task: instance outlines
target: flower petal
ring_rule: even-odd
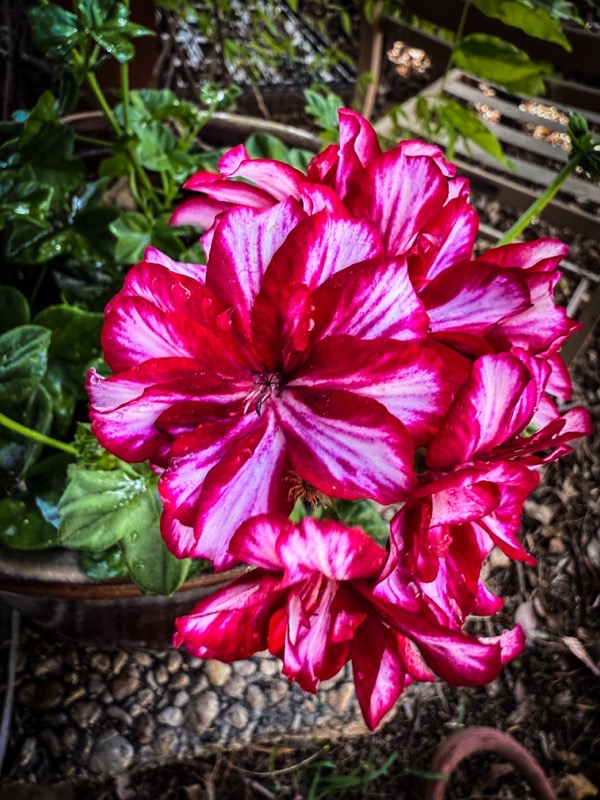
[[[195,530],[198,542],[197,555],[212,560],[218,570],[237,563],[237,559],[227,552],[231,538],[242,522],[255,515],[270,512],[290,513],[293,504],[288,495],[288,489],[282,477],[287,464],[285,440],[272,414],[267,410],[252,431],[237,440],[206,476],[196,512]]]
[[[330,496],[351,499],[370,497],[386,504],[397,501],[414,486],[416,480],[413,470],[413,447],[405,427],[381,405],[373,400],[344,391],[330,391],[312,392],[300,389],[286,389],[274,406],[288,444],[291,463],[297,473],[314,486]]]
[[[295,201],[286,201],[264,211],[245,208],[235,208],[222,218],[215,231],[212,241],[207,269],[206,284],[226,306],[232,306],[238,310],[240,327],[249,329],[251,310],[261,285],[264,274],[273,256],[293,228],[303,218],[303,213]]]
[[[380,339],[365,341],[345,336],[331,336],[317,343],[301,366],[295,372],[287,386],[306,389],[343,390],[378,401],[394,416],[401,421],[418,446],[425,443],[437,430],[451,400],[444,379],[443,364],[429,348],[416,344]]]
[[[173,226],[183,226],[188,225],[193,227],[200,231],[206,231],[211,227],[218,215],[229,209],[232,204],[206,197],[193,197],[182,201],[176,208],[170,217],[169,224]]]
[[[386,337],[400,340],[423,339],[429,327],[429,319],[411,284],[404,259],[387,259],[382,262],[374,261],[347,267],[343,272],[335,274],[322,284],[314,293],[315,336],[323,337],[334,334],[345,334],[364,339]]]
[[[147,247],[144,252],[144,263],[149,264],[158,264],[167,268],[172,272],[187,276],[201,283],[204,283],[206,274],[206,264],[195,264],[175,261],[156,248],[152,247]]]

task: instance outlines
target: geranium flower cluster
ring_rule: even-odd
[[[462,632],[468,614],[489,615],[503,604],[481,581],[482,564],[495,545],[513,559],[534,563],[517,538],[523,501],[538,481],[537,467],[570,450],[570,441],[590,431],[589,417],[579,408],[560,415],[554,398],[568,399],[572,385],[558,349],[576,326],[552,298],[566,246],[549,239],[494,248],[475,258],[473,252],[479,220],[468,199],[468,186],[435,146],[409,140],[384,153],[372,128],[357,113],[340,111],[340,142],[312,159],[307,175],[280,162],[250,158],[242,145],[222,157],[218,174],[199,172],[185,185],[197,193],[175,210],[173,221],[203,228],[207,265],[177,263],[151,247],[107,308],[102,345],[113,375],[105,379],[92,370],[88,381],[93,429],[105,448],[129,462],[148,460],[160,475],[159,488],[164,505],[161,528],[165,543],[178,556],[210,559],[218,571],[243,562],[252,568],[178,621],[175,640],[199,656],[231,661],[267,648],[282,659],[286,676],[312,692],[351,659],[359,703],[368,726],[374,728],[409,683],[440,677],[453,685],[480,685],[495,679],[503,663],[521,651],[525,641],[519,627],[497,638],[477,639]],[[313,501],[370,499],[397,507],[386,548],[359,529],[307,517],[295,526],[288,517],[297,497]]]

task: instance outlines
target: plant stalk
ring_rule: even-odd
[[[440,89],[438,95],[438,99],[442,97],[449,73],[454,63],[454,52],[461,43],[471,2],[471,0],[465,0],[461,18],[454,39],[452,48],[440,86]]]
[[[585,153],[579,153],[571,157],[549,185],[530,206],[504,234],[495,246],[499,246],[511,243],[514,239],[520,235],[535,217],[539,217],[544,208],[550,203],[566,180],[585,156]]]
[[[30,439],[60,450],[74,456],[78,456],[79,454],[76,448],[66,443],[32,429],[21,424],[0,413],[0,424],[18,434]]]

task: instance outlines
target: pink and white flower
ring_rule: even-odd
[[[497,677],[502,664],[519,653],[524,645],[523,633],[518,627],[498,638],[480,640],[438,623],[425,604],[410,612],[395,604],[384,586],[377,586],[387,553],[360,529],[304,518],[297,527],[279,515],[262,515],[246,522],[231,539],[230,550],[233,558],[256,567],[216,594],[199,602],[190,615],[177,619],[176,645],[183,644],[198,657],[233,661],[266,649],[283,660],[283,673],[308,691],[315,692],[320,682],[336,675],[347,661],[352,661],[357,697],[367,725],[373,730],[410,682],[434,680],[434,672],[452,685],[482,685]]]
[[[150,459],[163,472],[159,486],[166,510],[162,534],[177,555],[209,558],[219,568],[231,565],[227,544],[238,526],[250,516],[267,511],[290,512],[288,475],[294,474],[328,496],[355,499],[371,497],[383,503],[393,503],[415,487],[414,450],[432,439],[450,402],[441,361],[424,340],[426,317],[408,281],[406,262],[386,258],[372,225],[323,210],[309,218],[292,199],[262,211],[245,208],[232,209],[216,227],[204,281],[169,265],[145,262],[131,269],[122,291],[108,304],[102,339],[105,356],[115,375],[105,379],[92,371],[88,383],[94,432],[107,448],[127,461]],[[391,303],[393,297],[403,297],[403,305]]]

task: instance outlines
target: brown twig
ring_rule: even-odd
[[[493,753],[510,762],[526,780],[537,800],[558,800],[545,773],[527,750],[508,734],[487,726],[474,726],[461,731],[451,736],[440,746],[430,765],[430,771],[438,773],[444,773],[445,777],[438,779],[427,779],[425,786],[424,800],[444,800],[451,774],[462,761],[474,754],[484,752]]]

